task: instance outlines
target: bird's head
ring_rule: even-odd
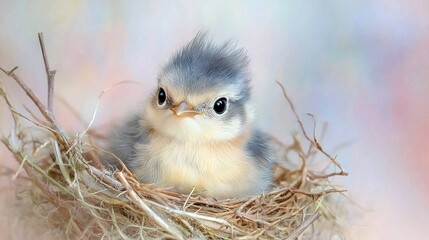
[[[198,34],[190,43],[172,57],[170,61],[164,66],[158,77],[158,88],[150,101],[145,114],[146,121],[156,130],[177,140],[186,141],[206,142],[227,141],[235,138],[248,129],[253,119],[253,111],[249,101],[251,93],[247,68],[249,61],[243,49],[237,49],[231,44],[215,45],[208,41],[204,34]]]

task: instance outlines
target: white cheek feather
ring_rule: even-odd
[[[202,120],[201,123],[202,126],[205,130],[205,136],[201,136],[207,141],[225,141],[230,140],[236,137],[241,133],[242,129],[242,122],[240,118],[238,117],[234,117],[236,118],[231,119],[226,123],[220,121],[216,119],[212,119]]]

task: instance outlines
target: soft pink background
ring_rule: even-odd
[[[320,123],[329,122],[329,132],[323,144],[329,151],[344,143],[350,144],[336,152],[350,175],[347,179],[336,179],[349,189],[348,196],[361,207],[352,206],[353,218],[340,219],[349,230],[349,239],[426,239],[429,233],[429,192],[427,171],[429,167],[429,79],[429,3],[423,0],[411,1],[366,0],[362,1],[265,1],[135,1],[131,2],[111,1],[10,1],[0,0],[0,66],[9,70],[16,65],[20,67],[18,72],[39,96],[45,97],[46,81],[36,34],[43,30],[51,67],[58,70],[56,77],[56,94],[74,105],[85,119],[89,121],[99,93],[113,83],[126,80],[137,81],[142,84],[122,85],[110,91],[103,97],[94,126],[101,127],[108,123],[122,119],[129,110],[137,108],[155,87],[157,71],[173,52],[188,41],[200,30],[207,30],[217,42],[233,39],[247,50],[250,57],[254,89],[254,99],[260,127],[289,143],[291,134],[298,129],[275,81],[282,81],[310,128],[311,122],[304,113],[313,113]],[[80,131],[85,128],[62,105],[57,97],[54,113],[69,131]],[[23,100],[23,93],[1,73],[0,78],[8,88],[11,96],[17,104]],[[0,129],[6,134],[11,126],[9,115],[3,103],[0,103]],[[0,151],[2,164],[16,166],[2,145]],[[3,215],[1,223],[5,235],[14,214]],[[1,201],[13,201],[12,196]]]

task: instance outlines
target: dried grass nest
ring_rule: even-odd
[[[344,212],[336,202],[344,190],[337,189],[329,180],[332,176],[347,176],[335,158],[326,153],[315,137],[310,138],[304,129],[292,103],[284,92],[302,131],[303,143],[296,134],[291,145],[286,145],[275,140],[281,161],[277,169],[275,180],[277,187],[269,192],[249,198],[221,200],[196,196],[179,194],[141,183],[124,167],[122,171],[111,173],[105,170],[97,159],[97,153],[104,151],[93,144],[88,129],[80,133],[68,134],[63,130],[48,107],[44,106],[17,74],[15,69],[2,72],[16,81],[35,104],[44,118],[28,117],[16,111],[4,87],[0,83],[0,93],[10,110],[15,121],[15,126],[9,135],[1,140],[20,164],[20,168],[15,170],[17,176],[25,175],[31,187],[26,189],[32,199],[34,211],[48,219],[50,228],[61,232],[62,238],[73,239],[205,239],[326,239],[336,234],[341,235],[342,231],[337,222],[337,215]],[[317,152],[321,153],[330,169],[339,169],[337,172],[326,173],[317,172],[309,167]],[[53,81],[54,72],[50,71],[46,60],[48,80]],[[22,119],[30,122],[33,126],[23,128]],[[42,39],[41,44],[44,58],[46,58]]]

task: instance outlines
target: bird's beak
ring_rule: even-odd
[[[193,106],[185,101],[183,101],[178,104],[176,104],[170,109],[179,117],[192,117],[198,115],[202,115],[202,113],[201,112],[194,109],[194,106]]]

